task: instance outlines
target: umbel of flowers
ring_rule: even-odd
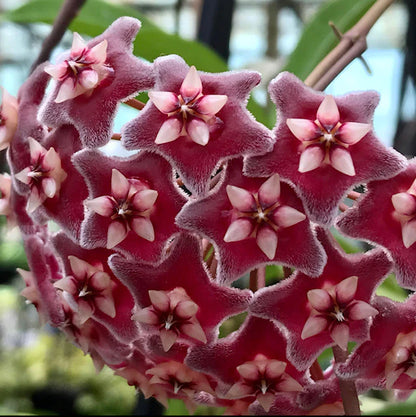
[[[124,16],[113,23],[103,34],[87,42],[75,33],[71,50],[56,61],[39,66],[21,88],[16,99],[3,91],[0,124],[0,147],[6,148],[10,174],[0,176],[0,213],[21,230],[30,271],[19,270],[26,286],[21,294],[37,308],[41,320],[61,330],[93,360],[98,371],[105,365],[144,393],[167,405],[168,398],[180,398],[192,412],[198,404],[225,407],[227,414],[342,414],[349,399],[343,387],[353,388],[359,394],[371,389],[394,389],[402,399],[416,388],[416,300],[412,294],[404,303],[377,296],[376,290],[391,272],[408,292],[416,289],[416,162],[383,145],[373,133],[372,118],[379,96],[374,92],[361,92],[335,97],[308,88],[291,73],[282,73],[271,82],[268,91],[277,108],[277,122],[272,132],[261,124],[245,109],[249,94],[261,79],[255,71],[233,71],[217,74],[203,73],[176,56],[165,56],[147,64],[132,54],[132,42],[141,25],[137,20]],[[148,92],[149,102],[117,133],[112,130],[117,107],[143,91]],[[334,225],[342,234],[369,242],[373,248],[365,253],[345,254],[332,234]],[[242,325],[225,337],[220,337],[220,327],[227,319],[245,312]],[[265,267],[271,265],[282,265],[287,279],[265,283]],[[118,138],[120,146],[132,152],[130,156],[110,156],[100,148]],[[317,359],[326,348],[333,348],[334,362],[322,370]],[[356,201],[348,207],[343,200],[348,197]]]

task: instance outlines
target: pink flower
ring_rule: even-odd
[[[338,205],[349,189],[358,184],[391,177],[403,169],[405,165],[405,158],[393,149],[385,147],[376,137],[371,129],[373,113],[379,99],[375,92],[352,93],[344,96],[334,98],[307,87],[292,74],[285,72],[278,75],[269,85],[269,91],[278,111],[277,123],[273,131],[276,141],[272,151],[261,156],[249,157],[245,164],[245,173],[252,176],[269,176],[275,173],[294,184],[305,205],[306,214],[314,221],[329,226],[338,212]]]
[[[0,150],[7,148],[13,137],[17,127],[18,109],[18,103],[15,97],[11,96],[5,89],[1,88],[2,92],[2,100],[0,106]]]
[[[154,262],[160,259],[164,245],[171,236],[180,231],[173,220],[186,201],[185,195],[173,181],[173,173],[170,165],[162,156],[143,152],[129,158],[108,157],[99,151],[91,150],[85,150],[75,155],[73,159],[75,166],[82,175],[89,188],[89,194],[90,198],[85,201],[86,213],[81,229],[81,246],[91,249],[99,247],[112,248],[124,254],[148,261]]]
[[[310,224],[304,213],[303,205],[293,189],[286,183],[280,181],[279,175],[274,175],[269,178],[254,178],[243,175],[241,158],[230,161],[219,183],[206,197],[190,200],[183,208],[176,219],[178,225],[193,232],[198,233],[213,243],[219,260],[217,273],[219,282],[230,283],[254,267],[274,262],[298,268],[312,275],[319,275],[325,263],[325,256],[311,229]],[[296,252],[291,249],[297,247]]]
[[[108,273],[104,272],[102,266],[94,266],[74,256],[70,256],[69,261],[73,274],[65,277],[55,282],[54,286],[63,291],[64,298],[73,310],[79,314],[81,318],[81,322],[88,320],[94,313],[96,309],[100,310],[104,313],[111,317],[115,317],[116,313],[112,293],[114,285]]]
[[[219,324],[230,316],[239,313],[247,307],[252,295],[251,291],[225,287],[218,284],[209,276],[202,262],[200,245],[196,237],[185,234],[180,234],[175,239],[167,254],[160,262],[152,264],[142,262],[138,259],[127,259],[119,255],[111,256],[109,263],[115,275],[127,286],[134,298],[137,312],[146,309],[144,313],[138,313],[139,322],[146,322],[141,328],[149,334],[156,334],[161,337],[165,353],[173,343],[181,342],[190,345],[204,343],[217,337]],[[157,321],[166,329],[173,326],[173,317],[169,318],[169,313],[173,313],[179,321],[174,327],[177,338],[170,332],[161,331]],[[175,307],[176,301],[181,301]]]
[[[372,298],[376,288],[390,271],[392,264],[382,249],[375,249],[365,254],[345,254],[333,237],[322,228],[317,227],[317,235],[326,252],[328,261],[320,277],[312,278],[296,270],[292,276],[280,283],[256,291],[249,309],[254,315],[273,320],[284,326],[288,333],[288,358],[299,369],[309,368],[323,349],[336,344],[345,350],[349,340],[362,341],[368,338],[371,317],[377,316],[377,311],[372,305]]]
[[[261,154],[271,149],[272,141],[269,130],[256,121],[246,109],[247,99],[251,89],[261,81],[259,74],[251,71],[229,72],[218,74],[198,72],[193,67],[189,68],[182,58],[173,55],[157,58],[154,62],[156,80],[154,88],[149,92],[150,100],[137,118],[126,124],[122,130],[122,142],[127,149],[144,149],[164,155],[178,172],[186,187],[193,193],[201,194],[208,190],[210,177],[215,169],[221,162],[240,155]]]
[[[27,205],[27,211],[30,213],[37,209],[47,198],[53,198],[59,195],[61,184],[68,176],[61,166],[61,160],[58,154],[52,146],[47,150],[38,142],[30,136],[28,139],[30,151],[30,165],[14,175],[16,179],[28,185],[30,189],[30,194]]]
[[[393,259],[396,278],[401,286],[412,289],[416,289],[416,265],[415,261],[416,255],[416,221],[415,217],[416,213],[415,181],[416,177],[416,157],[408,162],[406,169],[394,177],[388,180],[370,182],[365,193],[358,200],[354,205],[339,217],[336,226],[342,233],[354,238],[366,240],[373,244],[378,244],[387,249]],[[383,227],[379,227],[382,218]]]
[[[252,403],[257,400],[262,406],[264,411],[268,411],[274,403],[277,408],[277,414],[281,414],[283,409],[287,411],[299,408],[295,403],[297,394],[308,381],[305,373],[297,371],[286,357],[286,340],[282,332],[270,321],[248,316],[242,326],[235,332],[211,344],[195,346],[191,348],[185,361],[192,368],[216,378],[218,382],[216,393],[218,397],[228,399],[244,399]]]
[[[129,17],[120,17],[104,32],[84,45],[78,35],[74,35],[73,51],[63,57],[64,61],[60,64],[48,66],[47,69],[59,80],[56,86],[43,104],[39,116],[40,120],[48,126],[58,127],[64,124],[73,124],[79,131],[82,143],[89,147],[98,147],[104,145],[110,140],[112,133],[113,120],[120,102],[135,96],[138,92],[151,88],[155,82],[151,65],[133,55],[132,50],[132,42],[141,26],[139,20]]]
[[[58,64],[46,66],[44,70],[54,78],[59,84],[58,91],[54,101],[58,103],[71,99],[86,93],[90,95],[103,79],[104,79],[112,72],[112,68],[106,65],[107,52],[107,40],[104,40],[92,47],[88,47],[82,38],[78,33],[74,32],[72,46],[68,57],[62,62]]]
[[[16,225],[16,216],[11,206],[10,202],[12,182],[12,178],[9,174],[5,173],[6,174],[0,174],[0,215],[5,215],[7,219],[9,229],[10,228]]]
[[[337,366],[336,371],[342,378],[351,379],[362,379],[370,387],[407,390],[416,388],[415,360],[416,348],[416,328],[414,319],[415,303],[416,299],[414,294],[402,303],[393,301],[385,297],[377,297],[374,304],[380,313],[375,318],[370,331],[370,339],[359,346],[353,352],[345,363]]]
[[[216,124],[216,115],[226,103],[228,98],[226,95],[204,95],[202,91],[202,85],[200,77],[195,67],[191,66],[186,76],[181,85],[178,95],[168,91],[153,91],[149,92],[149,98],[160,111],[169,117],[162,125],[155,139],[155,143],[159,144],[173,141],[182,136],[187,136],[194,142],[200,145],[204,146],[208,143],[210,135],[209,128],[209,124]]]
[[[149,290],[150,306],[136,311],[131,317],[141,323],[155,326],[160,331],[160,335],[164,350],[168,351],[176,341],[177,338],[181,333],[204,343],[207,341],[205,334],[196,317],[199,307],[186,293],[184,289],[179,286],[170,291],[163,291]]]

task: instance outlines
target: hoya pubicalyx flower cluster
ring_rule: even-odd
[[[153,396],[166,406],[169,398],[183,399],[191,412],[200,404],[223,407],[228,414],[344,414],[341,381],[353,382],[359,395],[370,389],[393,389],[404,399],[416,386],[416,298],[412,295],[403,303],[376,295],[376,290],[391,272],[410,294],[416,287],[416,162],[383,145],[373,133],[372,118],[379,96],[374,92],[359,92],[336,97],[310,89],[289,72],[279,74],[269,85],[270,96],[277,108],[277,124],[271,132],[245,109],[250,92],[260,81],[259,73],[246,70],[212,74],[199,71],[178,56],[164,56],[149,64],[132,55],[132,43],[141,23],[126,16],[113,23],[103,34],[87,42],[75,32],[71,49],[54,63],[44,63],[23,83],[16,100],[3,90],[0,130],[0,146],[6,150],[11,173],[0,176],[0,212],[21,229],[30,271],[19,270],[27,286],[22,293],[37,309],[41,320],[61,330],[92,359],[99,371],[105,364],[149,397]],[[148,92],[149,102],[118,132],[113,132],[113,121],[119,105],[141,92]],[[341,234],[372,243],[371,251],[347,255],[333,237],[334,226]],[[348,359],[321,370],[317,358],[329,347],[345,352]],[[245,312],[243,324],[224,338],[219,336],[219,328],[227,319]],[[267,265],[283,265],[287,279],[264,283]],[[131,156],[110,156],[100,148],[117,138]],[[244,288],[249,274],[251,285]]]

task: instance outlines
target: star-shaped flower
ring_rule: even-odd
[[[319,275],[324,265],[325,256],[311,229],[310,224],[304,213],[303,205],[293,189],[287,183],[281,182],[278,175],[273,175],[269,178],[255,178],[244,176],[242,172],[242,159],[235,159],[229,162],[220,184],[205,197],[189,201],[178,215],[176,220],[179,226],[201,235],[213,242],[219,260],[218,279],[222,282],[229,283],[235,280],[252,268],[261,264],[280,263],[306,271],[311,274]],[[293,252],[293,246],[298,249]]]
[[[408,162],[406,169],[394,177],[388,180],[370,182],[364,195],[358,199],[354,206],[341,215],[335,226],[343,233],[354,238],[365,240],[371,243],[380,245],[387,249],[393,259],[397,281],[401,286],[411,289],[416,289],[416,197],[415,181],[416,177],[416,157]]]
[[[21,171],[15,174],[15,178],[19,181],[29,186],[30,194],[26,210],[30,213],[37,209],[47,198],[52,198],[59,196],[59,192],[61,187],[61,183],[66,180],[67,174],[63,169],[61,165],[61,159],[55,149],[51,147],[47,150],[37,141],[30,136],[28,139],[30,151],[30,165],[26,167]]]
[[[415,365],[416,349],[416,327],[414,317],[416,298],[412,296],[402,303],[393,301],[385,297],[377,297],[374,304],[380,313],[374,320],[370,333],[370,339],[362,344],[353,352],[345,363],[337,366],[336,371],[342,378],[351,379],[361,378],[373,387],[389,389],[414,389],[416,385],[416,369]]]
[[[305,204],[305,208],[313,221],[326,225],[330,224],[337,213],[338,205],[348,190],[355,185],[372,180],[390,178],[404,168],[405,158],[393,149],[385,147],[376,137],[372,129],[372,119],[374,110],[378,102],[378,94],[371,92],[353,93],[335,98],[307,87],[291,73],[283,72],[269,84],[269,92],[278,110],[278,122],[273,131],[276,139],[273,151],[264,155],[251,157],[246,161],[245,170],[248,175],[259,176],[268,176],[277,173],[295,185]]]
[[[142,151],[137,155],[128,158],[106,157],[102,152],[94,150],[84,150],[74,156],[73,161],[79,171],[83,176],[89,188],[90,198],[84,202],[87,209],[81,232],[81,245],[87,248],[93,248],[102,247],[119,251],[126,255],[152,262],[159,260],[166,241],[175,233],[180,232],[174,221],[175,217],[186,201],[185,195],[173,182],[173,174],[171,166],[163,157]]]
[[[200,344],[217,337],[219,325],[228,317],[244,310],[252,296],[251,291],[224,287],[219,285],[209,277],[202,262],[200,244],[195,237],[185,234],[181,234],[175,238],[168,255],[159,264],[146,264],[136,259],[126,259],[118,255],[113,255],[110,260],[110,265],[114,273],[130,290],[135,300],[136,309],[147,309],[145,313],[134,314],[133,318],[137,318],[142,322],[146,322],[146,327],[141,327],[152,334],[161,335],[165,351],[170,349],[173,343],[181,342],[189,344]],[[165,332],[174,326],[176,338],[172,332]],[[181,302],[173,308],[177,296]],[[179,320],[175,325],[173,320]],[[162,325],[157,325],[156,320]]]
[[[245,107],[250,90],[259,83],[260,77],[258,73],[247,71],[212,74],[197,72],[194,66],[190,68],[179,56],[169,56],[156,59],[154,65],[156,76],[155,86],[149,94],[150,100],[137,118],[125,125],[122,131],[122,142],[127,149],[147,149],[165,155],[178,172],[186,186],[191,192],[202,193],[208,189],[210,176],[221,161],[237,156],[251,154],[261,154],[271,149],[272,141],[269,130],[256,121]]]
[[[16,130],[17,125],[18,105],[17,99],[11,95],[4,89],[0,88],[2,92],[2,95],[0,107],[0,150],[6,149],[13,137]]]
[[[118,340],[128,344],[138,338],[138,330],[136,325],[130,318],[134,302],[129,290],[117,279],[109,268],[107,263],[108,257],[114,252],[104,249],[97,249],[87,250],[80,247],[63,232],[58,232],[52,239],[52,243],[63,265],[62,279],[54,283],[54,287],[62,291],[65,299],[73,311],[77,313],[81,325],[90,318],[106,327]]]
[[[250,306],[251,313],[261,317],[275,320],[286,328],[289,336],[288,357],[298,369],[305,369],[311,366],[322,350],[329,346],[337,345],[346,351],[348,340],[363,341],[368,337],[369,319],[377,315],[376,309],[371,305],[374,291],[391,269],[391,262],[383,250],[375,249],[365,254],[354,254],[346,255],[332,236],[322,228],[317,228],[317,235],[326,252],[328,261],[321,275],[314,279],[300,272],[296,272],[289,278],[282,282],[257,291]]]
[[[52,74],[57,81],[55,87],[40,111],[40,118],[46,125],[57,127],[65,123],[72,124],[79,130],[81,139],[86,146],[95,147],[104,145],[111,139],[113,119],[119,103],[133,97],[140,91],[147,90],[153,86],[154,80],[151,65],[144,62],[132,54],[132,42],[141,25],[138,20],[130,17],[121,17],[114,22],[104,33],[85,44],[76,33],[71,52],[64,54],[58,64],[47,66],[45,70]]]
[[[194,369],[213,376],[220,381],[216,391],[218,397],[233,399],[251,399],[251,402],[258,401],[267,413],[274,401],[286,408],[290,404],[292,409],[296,406],[294,402],[297,394],[307,381],[305,374],[296,370],[286,357],[286,340],[283,335],[271,321],[249,316],[238,331],[214,343],[191,347],[185,362]]]

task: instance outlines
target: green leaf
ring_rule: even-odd
[[[130,7],[108,3],[102,0],[88,0],[82,8],[79,14],[72,22],[69,28],[82,34],[94,37],[103,32],[113,21],[122,16],[130,16],[139,19],[142,23],[142,27],[134,44],[134,53],[148,61],[152,61],[159,56],[170,54],[179,54],[190,65],[194,65],[200,70],[212,72],[221,72],[227,70],[227,65],[222,58],[209,48],[198,42],[184,39],[176,35],[166,33],[142,14]],[[4,14],[2,18],[18,23],[43,23],[52,24],[63,2],[62,0],[33,0],[16,9]]]
[[[348,1],[342,0],[332,0],[327,2],[319,9],[314,17],[305,27],[301,37],[295,49],[292,53],[284,70],[286,70],[293,73],[304,81],[316,66],[335,46],[338,40],[329,25],[330,20],[334,23],[339,30],[343,33],[347,32],[366,12],[377,0]]]
[[[376,290],[376,294],[380,296],[384,296],[396,301],[402,302],[407,298],[409,294],[403,288],[398,285],[394,275],[390,274]]]

